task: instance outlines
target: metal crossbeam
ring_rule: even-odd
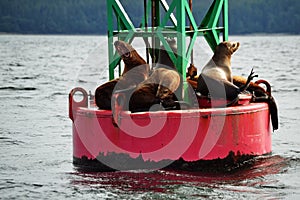
[[[108,35],[109,61],[109,78],[114,79],[114,71],[121,60],[115,52],[113,45],[114,38],[116,37],[125,41],[130,42],[136,37],[142,37],[147,42],[150,37],[152,40],[152,45],[147,48],[154,49],[151,54],[153,60],[156,62],[156,49],[162,44],[168,52],[171,59],[172,59],[183,78],[185,81],[185,73],[197,36],[204,36],[207,42],[213,51],[220,41],[220,35],[222,32],[223,40],[228,40],[228,0],[214,0],[207,13],[201,22],[199,26],[197,24],[189,7],[187,0],[174,0],[169,4],[164,0],[145,0],[145,8],[140,27],[135,27],[119,0],[107,0]],[[171,48],[165,38],[170,37],[176,38],[177,44],[177,56],[172,52]],[[113,30],[115,20],[117,23],[118,30]],[[150,13],[153,20],[150,24],[148,21]],[[186,44],[186,37],[190,37],[190,42]],[[163,14],[159,11],[161,6],[165,12]],[[186,23],[186,18],[192,28],[188,27]],[[171,22],[172,26],[166,25]],[[223,24],[220,26],[220,20]],[[152,26],[147,27],[149,24]]]

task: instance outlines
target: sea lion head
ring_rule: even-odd
[[[176,40],[173,38],[167,38],[166,40],[174,53],[175,53],[176,56],[177,53],[177,47]]]
[[[172,70],[162,69],[160,69],[156,71],[159,71],[160,75],[159,79],[159,83],[157,91],[156,96],[157,97],[162,100],[168,97],[176,91],[180,84],[180,77],[178,73],[176,71]]]
[[[225,54],[224,53],[230,56],[239,48],[240,44],[239,42],[223,41],[225,42],[222,42],[216,47],[215,54],[221,53]]]
[[[162,100],[167,98],[169,96],[175,92],[172,92],[169,88],[162,85],[159,85],[158,88],[157,92],[156,97]]]
[[[121,56],[123,60],[131,59],[132,55],[132,54],[135,50],[130,44],[123,41],[115,41],[114,45],[116,49],[116,50],[120,56]]]
[[[158,61],[156,67],[157,68],[165,68],[177,70],[175,65],[170,57],[168,52],[163,45],[161,45],[159,50],[159,54]],[[172,51],[175,55],[176,58],[177,56],[177,49],[176,40],[173,38],[166,38],[166,40],[170,47]]]

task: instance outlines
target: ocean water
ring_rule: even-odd
[[[273,133],[273,154],[259,159],[252,166],[229,173],[219,174],[206,174],[194,172],[172,171],[159,170],[150,172],[141,171],[125,172],[81,172],[76,170],[72,163],[72,122],[68,117],[68,92],[75,87],[80,86],[92,91],[100,84],[108,80],[107,40],[105,36],[55,36],[33,35],[0,35],[0,153],[0,199],[183,199],[300,199],[300,193],[300,83],[300,59],[299,54],[300,36],[232,36],[228,39],[241,42],[240,49],[232,56],[232,66],[234,74],[247,76],[253,66],[260,78],[267,80],[271,83],[274,97],[278,105],[280,126],[279,130]],[[207,45],[200,39],[195,43],[194,54],[194,62],[200,71],[201,67],[209,60],[212,54]],[[133,45],[143,56],[145,51],[137,40]]]

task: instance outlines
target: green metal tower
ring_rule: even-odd
[[[147,46],[147,49],[156,49],[162,44],[175,64],[178,71],[182,76],[184,81],[186,78],[186,69],[191,58],[192,52],[197,36],[204,36],[209,45],[213,51],[220,42],[221,33],[224,41],[228,39],[228,0],[214,0],[200,25],[196,23],[191,10],[192,0],[172,0],[169,5],[166,0],[144,0],[144,15],[141,20],[141,27],[135,27],[119,0],[107,0],[108,37],[109,63],[109,79],[114,79],[114,71],[120,62],[120,58],[115,51],[113,44],[115,38],[130,42],[137,37],[142,37],[146,42],[150,38],[152,42],[150,43],[145,42]],[[175,38],[177,43],[177,56],[175,56],[166,40],[167,37]],[[153,50],[152,53],[152,62],[156,62],[155,52]],[[189,42],[187,45],[186,38],[190,38]],[[151,23],[148,24],[148,19],[151,19]],[[159,9],[164,9],[164,13]],[[117,26],[117,30],[113,29]],[[171,26],[166,24],[171,24]]]

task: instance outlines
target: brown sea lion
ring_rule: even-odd
[[[234,52],[238,49],[240,45],[239,42],[230,42],[226,41],[219,44],[216,48],[213,56],[209,62],[204,67],[197,81],[197,87],[196,91],[200,92],[202,95],[206,96],[210,95],[213,98],[225,98],[228,100],[233,101],[238,99],[238,95],[246,89],[249,85],[252,79],[258,76],[254,74],[253,69],[249,75],[245,84],[239,87],[233,84],[232,80],[231,57]]]
[[[158,61],[155,66],[154,69],[158,68],[162,68],[173,69],[177,71],[177,70],[174,63],[173,62],[164,46],[162,45],[161,47],[160,45]],[[166,40],[176,57],[177,55],[177,49],[176,40],[173,38],[167,38]]]
[[[114,44],[116,50],[121,57],[125,65],[122,74],[119,78],[112,80],[98,87],[95,92],[95,101],[97,106],[101,109],[111,110],[111,99],[113,91],[116,90],[124,89],[137,86],[140,83],[148,78],[150,69],[149,65],[146,62],[137,52],[130,44],[123,41],[116,41]]]
[[[161,47],[160,45],[158,62],[156,65],[154,69],[163,68],[165,68],[169,70],[172,69],[178,72],[178,70],[176,67],[176,63],[173,62],[169,54],[163,45]],[[179,97],[180,101],[182,98],[183,92],[183,80],[181,75],[180,77],[180,83],[176,90],[171,93],[170,92],[170,96],[173,96],[174,101],[177,101]],[[175,57],[177,57],[177,47],[176,40],[173,38],[167,38],[166,40],[169,45],[171,49],[172,53],[174,53]],[[178,79],[173,79],[174,82],[178,81]],[[169,97],[168,99],[172,99],[173,98]],[[172,102],[170,101],[169,101],[169,104]],[[164,101],[165,103],[167,102],[165,101]],[[172,106],[170,105],[168,105],[168,106]]]
[[[136,89],[131,96],[129,104],[129,110],[133,112],[144,111],[148,111],[153,105],[158,104],[165,109],[178,108],[177,98],[175,92],[179,87],[182,83],[180,75],[179,75],[175,66],[166,50],[162,47],[160,47],[158,62],[155,67],[152,71],[148,79],[139,84]],[[175,54],[176,54],[177,50],[176,43],[174,39],[168,39],[167,41]]]
[[[158,68],[153,71],[149,78],[138,85],[136,89],[133,93],[130,100],[129,105],[129,110],[133,112],[142,111],[149,111],[150,107],[156,104],[161,104],[165,108],[169,108],[174,106],[177,104],[173,101],[178,101],[174,93],[180,85],[180,75],[174,70],[163,68]]]

